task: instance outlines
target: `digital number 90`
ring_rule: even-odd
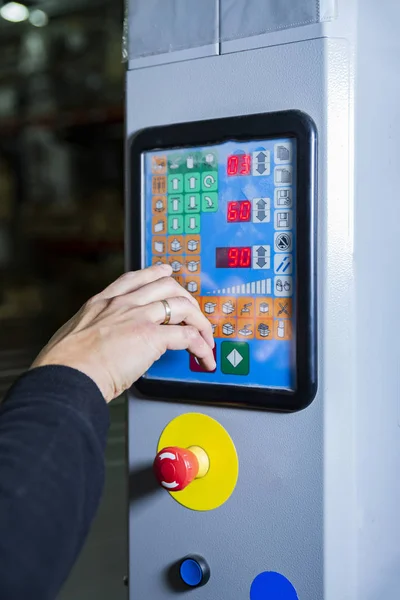
[[[228,249],[228,267],[233,268],[243,268],[250,267],[251,261],[251,247],[233,247]]]

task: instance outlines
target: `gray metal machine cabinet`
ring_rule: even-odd
[[[129,516],[129,584],[131,600],[171,600],[183,593],[194,600],[378,600],[400,596],[400,488],[399,319],[397,310],[400,288],[398,273],[400,207],[396,166],[400,136],[399,106],[400,4],[391,1],[353,0],[130,0],[127,23],[127,269],[169,261],[177,280],[196,297],[215,331],[217,372],[204,374],[196,360],[183,352],[164,356],[129,394],[130,511]]]

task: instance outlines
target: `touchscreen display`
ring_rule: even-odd
[[[153,379],[279,389],[296,391],[296,310],[296,139],[287,137],[279,139],[235,141],[204,147],[191,147],[145,152],[142,156],[142,177],[144,228],[143,267],[163,261],[171,264],[175,279],[199,300],[201,309],[212,325],[216,342],[216,372],[205,373],[194,357],[184,352],[169,352],[153,365],[145,376]]]

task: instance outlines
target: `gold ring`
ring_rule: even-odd
[[[161,300],[162,303],[165,309],[165,318],[163,323],[161,324],[164,325],[168,325],[171,319],[171,309],[167,301],[165,300]]]

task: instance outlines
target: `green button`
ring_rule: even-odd
[[[185,174],[185,192],[188,193],[195,193],[200,191],[200,173],[196,172],[192,173],[189,173]]]
[[[168,193],[171,194],[179,194],[183,192],[183,175],[181,174],[174,174],[168,176]]]
[[[191,152],[191,153],[184,155],[184,162],[185,172],[189,172],[198,171],[201,167],[201,153],[197,152]]]
[[[215,192],[211,192],[209,193],[203,193],[202,196],[202,211],[205,212],[217,212],[218,208],[218,194]]]
[[[200,194],[186,194],[184,203],[185,207],[185,212],[188,213],[199,213],[201,208],[201,203]]]
[[[217,191],[218,187],[218,172],[216,171],[210,171],[208,172],[206,171],[202,173],[202,189],[204,192],[213,191]]]
[[[185,233],[188,234],[195,234],[200,232],[200,215],[198,214],[191,215],[186,213],[185,218]]]
[[[168,217],[168,233],[171,234],[182,234],[183,232],[183,223],[184,225],[183,215],[177,215],[175,216],[173,215]]]
[[[182,153],[173,154],[168,156],[168,174],[173,174],[185,172],[186,168],[185,157]]]
[[[168,198],[168,213],[171,214],[182,214],[183,212],[184,206],[183,195],[169,195]]]
[[[221,367],[222,373],[227,374],[245,376],[249,374],[250,370],[250,360],[249,345],[245,342],[222,342],[221,347]]]
[[[203,170],[209,170],[207,171],[213,170],[213,171],[217,168],[218,164],[218,154],[214,150],[210,150],[203,153],[201,159]]]

